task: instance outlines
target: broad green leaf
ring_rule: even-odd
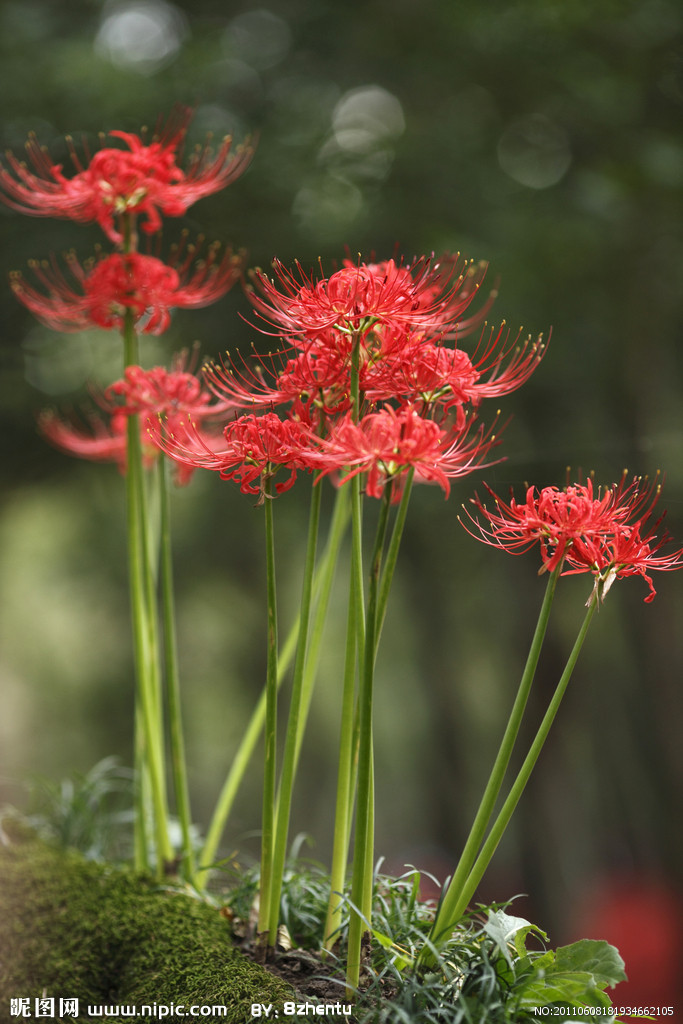
[[[556,950],[551,962],[545,954],[533,963],[534,972],[521,987],[519,1006],[525,1008],[561,1004],[577,1008],[586,1007],[610,1008],[612,1004],[604,989],[626,979],[623,962],[616,949],[603,940],[582,940]]]
[[[616,948],[603,940],[584,939],[570,945],[559,947],[556,951],[555,970],[562,972],[586,972],[592,975],[599,988],[611,987],[627,979],[624,962]]]
[[[526,954],[515,962],[514,966],[515,970],[515,974],[518,979],[523,979],[527,974],[531,977],[542,975],[551,970],[555,959],[555,954],[554,950],[548,950],[541,954]]]
[[[519,1002],[519,1006],[526,1009],[558,1003],[575,1007],[589,1006],[607,1008],[611,1007],[611,999],[595,985],[592,975],[584,972],[568,973],[559,973],[551,972],[542,977],[538,975],[523,988]]]

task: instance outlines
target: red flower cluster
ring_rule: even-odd
[[[9,154],[9,170],[0,166],[0,193],[9,205],[25,213],[98,223],[119,249],[81,264],[73,253],[65,255],[65,269],[54,258],[49,262],[30,264],[37,286],[26,281],[19,272],[11,276],[14,293],[45,325],[66,333],[94,326],[121,331],[130,343],[133,330],[158,336],[169,327],[171,309],[203,307],[221,297],[241,275],[243,257],[213,243],[202,253],[203,239],[188,245],[185,232],[180,244],[172,248],[168,261],[137,251],[137,220],[143,216],[142,229],[151,235],[162,227],[161,216],[181,216],[193,202],[226,186],[244,170],[252,156],[249,146],[232,155],[230,138],[214,153],[208,145],[195,151],[184,171],[176,161],[192,113],[188,108],[178,107],[152,139],[116,131],[109,134],[123,144],[122,148],[103,147],[83,164],[68,140],[76,173],[69,179],[32,136],[26,145],[30,167]],[[206,417],[224,413],[234,402],[214,401],[180,356],[169,372],[160,366],[148,371],[129,365],[122,380],[112,385],[99,397],[100,413],[77,424],[50,411],[40,419],[40,429],[56,446],[85,458],[116,461],[122,469],[126,469],[127,423],[131,414],[140,416],[144,462],[149,465],[159,453],[148,437],[149,418],[164,417],[165,431],[181,430],[190,416],[197,430]],[[190,477],[192,467],[179,466],[180,482]],[[214,434],[203,432],[204,445],[216,443]]]
[[[289,477],[275,486],[276,493],[291,485],[299,469],[344,479],[363,473],[367,493],[378,498],[390,483],[393,500],[398,500],[409,469],[417,480],[438,483],[448,495],[451,480],[482,463],[498,440],[492,432],[474,424],[480,400],[514,391],[531,375],[543,353],[542,340],[511,341],[505,328],[484,332],[472,355],[460,348],[460,341],[481,324],[495,297],[493,292],[474,315],[468,312],[484,281],[487,267],[450,256],[407,263],[394,259],[378,263],[347,260],[332,274],[306,275],[297,263],[294,273],[276,261],[274,281],[257,271],[251,296],[256,313],[287,346],[254,368],[211,367],[205,379],[218,399],[212,410],[247,409],[226,427],[222,444],[203,432],[202,419],[209,399],[196,382],[177,381],[179,371],[128,369],[125,378],[107,390],[101,404],[111,417],[109,428],[98,424],[84,434],[50,414],[41,425],[54,442],[89,457],[122,459],[125,418],[137,414],[154,442],[185,467],[206,466],[239,481],[242,490],[258,493],[279,467],[289,469]],[[112,131],[120,147],[104,146],[83,165],[70,144],[75,173],[70,179],[33,138],[27,143],[29,166],[9,156],[9,169],[0,168],[0,186],[9,204],[24,212],[98,223],[120,250],[83,264],[67,254],[65,270],[55,261],[31,264],[37,286],[14,274],[13,287],[18,297],[43,323],[63,332],[91,327],[159,334],[168,329],[172,308],[202,306],[220,297],[240,275],[240,258],[212,247],[203,261],[192,247],[181,246],[167,261],[137,252],[137,223],[149,234],[161,228],[161,217],[182,215],[192,202],[225,186],[243,170],[251,156],[248,148],[231,157],[228,139],[216,155],[204,147],[183,171],[176,159],[191,113],[180,107],[153,138]]]
[[[216,155],[207,146],[194,153],[186,172],[176,164],[177,150],[184,137],[192,112],[187,108],[178,107],[167,123],[149,143],[139,136],[116,131],[109,134],[123,141],[127,149],[102,148],[83,166],[71,144],[72,159],[77,173],[68,179],[34,138],[28,139],[27,152],[33,170],[9,154],[10,171],[0,166],[0,193],[7,204],[28,214],[65,217],[80,222],[97,222],[121,251],[80,264],[73,252],[65,256],[66,274],[54,259],[49,263],[32,262],[30,266],[41,287],[35,287],[16,272],[11,278],[15,294],[42,322],[59,331],[77,331],[91,326],[122,330],[129,319],[142,333],[161,334],[170,326],[170,309],[202,307],[220,298],[241,275],[242,257],[227,249],[222,256],[218,244],[210,246],[205,257],[200,259],[202,239],[195,245],[187,245],[186,240],[172,250],[167,264],[155,256],[137,253],[137,219],[144,215],[143,229],[149,234],[161,230],[161,215],[182,216],[193,202],[222,188],[242,172],[252,157],[248,146],[230,158],[231,141],[227,138]]]
[[[297,262],[298,279],[277,259],[273,263],[282,291],[261,272],[254,273],[257,289],[253,297],[253,304],[263,317],[277,327],[279,334],[296,336],[319,335],[321,331],[332,328],[346,333],[365,332],[376,322],[390,328],[419,330],[438,329],[447,321],[459,318],[477,293],[487,267],[458,266],[457,258],[433,265],[424,257],[409,266],[398,264],[394,259],[377,264],[353,263],[345,259],[343,268],[317,281],[306,275]]]
[[[208,384],[217,396],[250,411],[245,417],[254,424],[254,409],[263,408],[262,430],[274,428],[273,409],[284,406],[283,423],[296,423],[295,434],[302,449],[292,452],[292,467],[346,479],[363,473],[367,494],[379,498],[391,481],[393,501],[399,498],[407,471],[413,469],[417,481],[438,483],[448,495],[451,480],[481,464],[498,440],[491,431],[473,427],[480,398],[508,393],[523,383],[534,370],[543,352],[542,340],[512,346],[504,329],[483,335],[474,359],[456,345],[481,322],[492,301],[491,296],[477,315],[463,316],[483,284],[485,265],[473,266],[455,256],[436,261],[421,259],[412,263],[347,263],[328,277],[308,278],[297,264],[297,276],[275,263],[280,288],[259,272],[251,296],[258,315],[276,328],[287,347],[258,361],[256,367],[215,365],[205,370]],[[186,433],[182,440],[157,438],[172,457],[225,473],[224,453],[207,452]],[[225,432],[234,438],[233,424]]]
[[[346,267],[314,283],[301,273],[302,283],[294,290],[294,278],[277,263],[276,267],[284,292],[258,273],[258,291],[252,292],[252,301],[260,315],[279,327],[294,354],[282,365],[274,360],[271,371],[264,360],[259,373],[234,367],[213,368],[212,386],[227,393],[244,405],[269,405],[298,397],[309,406],[338,412],[351,405],[351,360],[354,343],[358,348],[359,391],[368,402],[416,402],[429,411],[478,402],[482,398],[506,394],[522,385],[534,370],[544,351],[542,339],[511,342],[505,327],[482,336],[473,360],[462,348],[443,344],[447,338],[462,339],[481,323],[496,294],[490,295],[482,310],[466,319],[462,315],[481,289],[486,266],[473,266],[452,256],[437,261],[417,260],[413,265],[397,265],[395,261]],[[265,384],[268,372],[273,379],[271,386]]]
[[[534,487],[528,488],[524,503],[517,503],[512,495],[509,503],[504,502],[487,487],[495,502],[495,510],[489,510],[477,496],[473,502],[484,523],[475,515],[468,514],[476,530],[465,527],[474,536],[493,546],[518,554],[539,543],[543,564],[540,572],[566,566],[563,575],[591,572],[594,576],[596,592],[600,600],[605,596],[615,579],[638,574],[648,583],[649,591],[646,602],[654,600],[655,592],[649,572],[653,570],[672,570],[683,566],[683,547],[664,556],[657,553],[670,539],[668,532],[656,537],[663,516],[652,523],[654,509],[660,497],[661,487],[636,477],[627,485],[625,473],[619,483],[596,494],[591,480],[563,488],[547,487],[538,492]]]
[[[12,274],[12,287],[17,297],[43,323],[56,330],[66,332],[83,330],[93,325],[106,329],[123,330],[126,310],[132,311],[136,328],[144,333],[159,335],[169,327],[171,308],[195,308],[210,304],[222,296],[241,275],[241,259],[228,250],[220,258],[218,245],[209,247],[207,259],[199,259],[196,248],[191,246],[180,260],[177,250],[171,254],[170,266],[153,256],[136,253],[113,253],[81,266],[73,252],[64,257],[73,282],[69,282],[54,260],[49,264],[30,263],[31,269],[43,287],[44,292],[28,284],[20,273]]]
[[[64,417],[49,408],[41,414],[38,421],[38,427],[43,436],[58,449],[83,459],[94,461],[113,462],[119,466],[120,471],[125,473],[127,462],[127,417],[120,413],[112,414],[108,420],[95,413],[86,415],[79,420],[74,417]],[[141,435],[144,466],[148,468],[155,463],[159,451],[148,440],[145,431]]]
[[[114,243],[119,244],[123,241],[122,216],[144,216],[143,230],[151,234],[161,229],[161,215],[180,216],[196,201],[225,187],[241,174],[251,160],[252,150],[247,144],[231,156],[231,140],[227,137],[216,154],[207,146],[192,155],[187,171],[183,171],[176,162],[178,148],[184,137],[193,112],[188,108],[178,107],[167,123],[149,143],[136,135],[119,131],[110,132],[110,137],[120,139],[127,148],[103,147],[83,166],[70,140],[71,158],[77,173],[69,179],[63,174],[63,164],[55,164],[44,147],[32,136],[25,145],[31,168],[12,154],[7,155],[9,170],[0,165],[0,185],[7,203],[22,212],[34,215],[65,218],[84,223],[96,222]]]
[[[469,441],[466,431],[454,424],[447,430],[433,420],[425,418],[413,406],[405,405],[396,410],[391,405],[369,414],[356,424],[348,414],[334,425],[327,437],[318,441],[318,455],[311,460],[324,474],[337,471],[343,466],[347,471],[341,483],[360,473],[366,473],[365,492],[373,497],[381,497],[387,483],[401,478],[407,469],[414,468],[416,481],[438,483],[448,497],[450,490],[449,479],[465,475],[481,462],[495,442],[495,435],[478,433]]]
[[[194,434],[207,449],[222,444],[222,434],[215,428],[205,429],[206,422],[224,419],[228,404],[224,402],[212,402],[212,395],[204,388],[202,380],[194,372],[186,351],[176,356],[171,371],[159,366],[146,371],[139,366],[127,367],[123,378],[113,383],[101,394],[95,395],[100,414],[87,415],[82,423],[61,417],[50,409],[39,418],[39,429],[48,440],[61,450],[82,458],[98,461],[113,461],[125,473],[127,456],[127,424],[130,416],[137,415],[139,419],[144,462],[149,468],[160,454],[160,449],[150,436],[150,429],[161,435],[175,431],[184,432],[188,420],[194,424]],[[176,483],[186,484],[192,476],[193,466],[178,462],[176,468]]]
[[[206,468],[219,472],[222,479],[238,481],[242,493],[259,494],[261,503],[267,494],[272,497],[266,486],[281,467],[289,470],[289,478],[275,484],[275,493],[279,494],[292,487],[299,469],[311,470],[310,432],[307,426],[293,418],[281,419],[272,411],[263,415],[245,414],[233,420],[224,428],[221,440],[209,441],[191,417],[177,425],[177,429],[171,431],[164,422],[150,423],[149,432],[152,441],[181,465],[191,468]]]

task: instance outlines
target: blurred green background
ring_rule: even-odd
[[[563,484],[567,465],[611,484],[625,467],[638,475],[666,471],[667,527],[683,543],[682,340],[683,12],[677,0],[461,3],[456,0],[370,0],[366,3],[125,0],[5,0],[0,6],[1,148],[20,152],[29,130],[66,162],[65,133],[94,140],[98,132],[152,125],[179,100],[197,108],[189,136],[259,133],[258,149],[250,170],[227,190],[193,206],[181,225],[248,249],[250,266],[341,259],[346,249],[383,258],[449,250],[487,261],[502,284],[493,316],[533,333],[553,331],[548,355],[529,384],[500,404],[513,417],[502,444],[506,462],[458,483],[448,503],[438,489],[420,488],[414,499],[377,671],[377,851],[395,871],[407,862],[449,873],[472,815],[519,676],[543,591],[535,554],[516,559],[476,543],[457,525],[457,512],[483,478],[502,494],[527,482]],[[0,732],[3,800],[21,803],[26,776],[39,772],[56,779],[113,753],[130,764],[132,692],[122,482],[115,468],[80,463],[50,449],[36,434],[35,416],[44,406],[77,407],[93,378],[105,385],[121,373],[120,341],[100,332],[61,336],[37,325],[4,284],[0,291],[2,494],[0,508]],[[596,620],[547,751],[482,890],[488,900],[530,893],[517,907],[563,940],[596,884],[617,875],[681,883],[683,574],[660,574],[654,604],[638,579],[616,585]],[[192,793],[197,824],[205,826],[229,759],[264,679],[262,510],[208,472],[174,497],[177,584]],[[330,849],[344,595],[339,587],[296,798],[294,830],[312,834],[311,856],[326,860]],[[207,356],[253,342],[247,300],[237,289],[212,308],[176,315],[167,335],[142,345],[149,366],[199,338]],[[0,207],[0,281],[32,259],[74,247],[84,257],[102,240],[94,228],[25,217]],[[283,632],[296,611],[309,485],[305,482],[277,503]],[[536,711],[553,687],[582,617],[589,580],[563,580],[537,684]],[[225,849],[256,850],[260,775],[258,758],[226,833]]]

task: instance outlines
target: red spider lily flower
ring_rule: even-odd
[[[601,601],[616,579],[639,574],[649,586],[649,594],[643,599],[647,603],[652,602],[656,594],[652,580],[648,573],[653,570],[670,571],[683,567],[683,547],[664,555],[656,553],[672,539],[666,530],[657,538],[656,532],[664,517],[664,513],[652,524],[652,515],[661,493],[661,486],[656,484],[639,492],[643,481],[636,477],[631,485],[614,496],[615,506],[623,510],[623,521],[617,520],[614,530],[610,534],[589,536],[568,550],[566,561],[565,575],[590,572],[595,576],[595,591]]]
[[[519,345],[519,335],[512,344],[504,323],[497,329],[491,329],[486,340],[483,334],[474,354],[476,361],[459,347],[450,348],[420,336],[405,336],[403,347],[395,346],[382,358],[367,366],[361,379],[369,397],[379,401],[393,397],[408,401],[419,401],[429,407],[439,405],[445,409],[470,402],[476,406],[483,398],[498,397],[510,393],[522,386],[535,370],[543,356],[546,348],[541,335],[535,341],[528,337]]]
[[[345,353],[338,348],[314,343],[307,349],[288,361],[278,376],[277,383],[281,391],[288,396],[296,399],[310,407],[315,407],[328,415],[342,413],[351,407],[350,352]]]
[[[488,269],[488,264],[484,261],[477,263],[462,259],[459,254],[445,254],[437,260],[422,258],[407,266],[401,262],[397,265],[394,260],[365,264],[367,271],[382,283],[387,276],[395,275],[397,282],[402,281],[406,295],[412,295],[413,302],[425,313],[430,313],[428,325],[426,321],[411,322],[412,328],[427,328],[440,332],[445,329],[464,337],[480,324],[497,297],[497,289],[493,289],[481,309],[468,318],[463,319],[463,315],[479,292]],[[356,269],[358,264],[349,259],[344,259],[343,267],[349,270]]]
[[[468,513],[476,531],[463,524],[471,534],[489,544],[516,554],[523,553],[539,542],[543,563],[541,571],[552,571],[564,563],[567,567],[562,574],[593,573],[596,581],[595,591],[601,600],[616,578],[640,574],[651,589],[646,601],[651,601],[656,593],[647,572],[654,569],[671,570],[683,566],[683,548],[668,555],[658,555],[657,551],[670,539],[667,533],[658,539],[655,534],[662,517],[650,527],[653,510],[661,491],[659,486],[650,487],[640,478],[636,478],[627,486],[625,473],[618,484],[595,494],[591,478],[584,484],[568,485],[563,489],[547,487],[538,492],[532,487],[528,488],[525,503],[517,503],[513,496],[507,505],[488,488],[496,503],[496,511],[488,510],[477,496],[472,502],[488,523],[484,526],[479,518]]]
[[[361,373],[361,387],[371,401],[387,401],[393,399],[408,401],[419,401],[428,408],[440,402],[445,410],[455,405],[461,406],[469,401],[480,375],[473,365],[469,356],[461,349],[453,349],[418,339],[412,345],[408,343],[404,349],[364,366]]]
[[[380,264],[346,264],[343,268],[316,281],[296,262],[296,273],[287,270],[278,259],[273,263],[279,287],[259,271],[254,275],[257,289],[250,297],[260,315],[284,335],[309,337],[334,328],[351,334],[364,333],[379,324],[391,328],[444,331],[446,322],[455,330],[455,320],[474,299],[485,275],[485,264],[473,269],[469,263],[453,283],[444,274],[443,265],[422,258],[407,266],[390,260]]]
[[[266,483],[282,468],[289,469],[289,478],[276,484],[276,493],[279,494],[293,487],[299,469],[311,470],[310,453],[310,430],[307,425],[293,418],[280,419],[274,412],[261,415],[244,414],[225,426],[221,445],[207,445],[193,422],[188,419],[174,427],[173,431],[164,430],[163,425],[150,424],[149,430],[152,440],[174,460],[189,467],[210,469],[219,473],[221,479],[238,481],[242,493],[259,494],[261,503],[267,496]]]
[[[368,332],[361,345],[359,375],[360,393],[369,402],[419,403],[428,410],[438,406],[447,411],[456,405],[461,424],[465,421],[462,406],[471,403],[476,406],[484,398],[500,396],[519,388],[535,370],[546,349],[541,336],[535,342],[528,338],[520,345],[511,345],[504,325],[477,346],[478,361],[476,365],[465,351],[426,340],[423,334],[403,329],[382,333]],[[296,398],[329,414],[346,411],[350,405],[350,366],[352,342],[349,335],[331,329],[314,338],[282,366],[283,353],[256,357],[259,361],[257,370],[233,365],[213,366],[207,369],[209,386],[218,394],[226,396],[244,407],[276,405]]]
[[[21,212],[35,215],[66,218],[85,223],[97,222],[113,242],[120,244],[124,236],[116,226],[122,215],[144,216],[143,229],[150,234],[161,228],[161,215],[180,216],[196,201],[225,187],[242,173],[251,159],[252,151],[248,144],[231,154],[231,139],[226,137],[216,153],[207,145],[193,153],[185,172],[176,164],[177,150],[185,135],[192,113],[189,108],[178,107],[158,134],[149,142],[137,135],[119,131],[109,132],[110,137],[120,139],[126,148],[103,147],[83,166],[69,138],[71,156],[76,172],[70,179],[63,174],[63,165],[54,163],[45,147],[40,146],[35,137],[30,136],[25,148],[31,168],[12,154],[7,154],[8,170],[0,165],[0,185],[6,203]]]
[[[49,441],[62,450],[85,459],[116,462],[123,473],[126,469],[127,447],[127,423],[130,416],[139,416],[144,465],[151,466],[159,455],[159,447],[150,436],[149,425],[164,417],[164,430],[179,426],[191,416],[204,446],[214,447],[223,436],[203,427],[207,421],[217,416],[224,418],[229,403],[211,403],[212,396],[202,385],[202,381],[195,375],[186,350],[174,357],[171,371],[159,366],[146,370],[139,366],[127,366],[123,378],[113,383],[102,393],[92,390],[101,414],[86,414],[84,423],[61,418],[52,411],[43,413],[39,420],[39,429]],[[188,482],[193,469],[178,464],[175,481],[180,484]]]
[[[157,336],[169,328],[171,308],[196,308],[210,304],[226,293],[241,274],[241,258],[228,249],[220,259],[218,245],[209,247],[206,259],[196,259],[196,248],[190,246],[180,259],[177,251],[171,254],[171,266],[152,256],[135,253],[103,256],[82,266],[72,252],[64,257],[73,283],[68,280],[54,259],[51,264],[34,262],[29,265],[45,291],[30,286],[19,272],[12,275],[12,287],[18,299],[49,327],[64,332],[77,331],[96,326],[106,329],[123,329],[127,310],[131,310],[139,330]]]
[[[505,322],[496,330],[492,328],[486,341],[484,332],[472,357],[477,359],[474,365],[481,376],[488,374],[487,380],[480,379],[470,390],[471,401],[478,402],[483,398],[499,397],[513,392],[523,385],[530,377],[544,357],[548,342],[544,340],[543,334],[539,334],[535,339],[529,334],[520,344],[520,331],[511,342]]]
[[[466,475],[479,465],[497,441],[495,434],[479,432],[474,438],[469,438],[469,423],[463,429],[456,427],[448,431],[434,421],[425,418],[413,407],[405,406],[398,410],[388,407],[365,416],[356,424],[349,413],[333,426],[328,437],[317,439],[319,453],[311,458],[311,463],[322,470],[322,475],[347,470],[340,482],[344,482],[361,473],[367,474],[365,488],[367,494],[376,498],[381,497],[387,484],[397,480],[400,486],[392,491],[392,500],[398,500],[403,477],[408,469],[414,468],[416,481],[436,483],[449,495],[451,478]]]
[[[128,416],[122,411],[115,411],[107,421],[100,415],[87,415],[80,420],[62,418],[55,411],[47,410],[39,418],[38,427],[43,436],[59,450],[86,460],[116,463],[121,473],[125,475],[127,468],[127,430]],[[155,443],[145,420],[141,419],[140,424],[143,464],[149,470],[161,455],[161,446]],[[174,481],[178,487],[188,484],[194,472],[193,465],[174,462]],[[197,428],[197,435],[206,449],[223,443],[222,433],[215,433],[208,429]]]
[[[489,510],[476,495],[472,501],[478,511],[488,522],[484,527],[476,516],[469,516],[476,528],[475,536],[487,543],[515,553],[523,553],[539,542],[543,561],[542,571],[552,571],[562,562],[571,546],[594,534],[604,534],[613,529],[616,522],[623,521],[624,513],[614,508],[614,496],[612,490],[607,490],[602,496],[594,494],[593,481],[589,478],[586,484],[579,483],[560,489],[553,486],[545,487],[539,492],[533,487],[528,488],[524,503],[518,503],[512,494],[509,505],[505,503],[485,484],[496,504],[496,512]]]
[[[341,270],[316,281],[306,276],[297,263],[298,276],[275,264],[282,288],[257,274],[261,294],[252,293],[252,301],[259,313],[278,327],[290,350],[261,356],[254,370],[245,361],[240,368],[233,363],[210,367],[206,374],[210,389],[246,408],[275,406],[293,400],[319,417],[346,412],[351,404],[351,358],[357,344],[361,412],[376,403],[419,404],[428,412],[439,405],[445,413],[455,406],[460,427],[465,423],[464,404],[514,391],[528,379],[545,351],[542,339],[511,342],[506,326],[483,332],[472,358],[460,348],[443,346],[444,339],[467,333],[482,319],[479,313],[464,321],[460,318],[482,283],[485,266],[466,266],[453,286],[448,278],[460,261],[455,256],[433,264],[424,258],[409,266],[390,261],[379,264],[353,264],[347,260]]]
[[[177,422],[190,418],[196,423],[219,417],[225,418],[226,411],[234,407],[234,402],[211,402],[212,394],[203,387],[203,382],[192,371],[186,350],[175,356],[171,371],[159,365],[147,370],[139,366],[130,366],[125,369],[123,378],[110,385],[105,391],[101,405],[112,412],[141,416],[146,424],[148,420],[163,417],[171,430]]]
[[[38,425],[40,433],[59,450],[83,459],[116,463],[121,473],[126,473],[127,449],[127,415],[116,412],[106,423],[102,416],[86,415],[80,422],[74,418],[68,419],[62,418],[54,410],[47,410],[39,416]],[[160,452],[149,442],[145,428],[140,432],[143,445],[143,463],[148,469],[155,462]]]
[[[350,404],[350,343],[348,337],[343,336],[343,345],[315,339],[302,351],[298,352],[291,358],[285,360],[286,352],[271,353],[266,356],[254,352],[255,366],[250,365],[243,360],[240,368],[234,362],[208,365],[204,370],[208,386],[217,396],[226,398],[243,408],[270,407],[294,401],[310,409],[316,408],[328,414],[346,410]]]

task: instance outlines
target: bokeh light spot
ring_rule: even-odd
[[[235,57],[259,71],[272,67],[281,62],[288,52],[291,42],[291,34],[287,23],[281,18],[265,8],[247,12],[234,18],[226,28],[223,38],[223,46],[228,56]]]
[[[188,32],[187,20],[179,9],[163,0],[139,0],[134,3],[113,3],[105,6],[105,16],[95,40],[95,51],[106,57],[116,66],[134,69],[143,74],[152,74],[171,60],[179,50]]]
[[[500,138],[497,149],[498,161],[502,170],[515,181],[530,188],[545,189],[556,184],[564,177],[571,163],[571,152],[567,136],[563,129],[543,115],[533,114],[513,121],[504,131]]]
[[[342,97],[335,107],[332,118],[334,136],[338,146],[343,149],[364,152],[382,142],[400,135],[405,129],[405,121],[400,101],[392,94],[380,86],[372,85],[351,90]]]

